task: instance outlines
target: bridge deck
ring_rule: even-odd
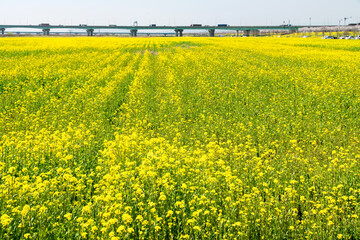
[[[73,25],[51,25],[47,26],[35,25],[0,25],[0,28],[20,28],[43,29],[85,29],[83,30],[90,29],[125,29],[130,30],[134,29],[139,30],[174,30],[178,29],[189,30],[210,30],[214,29],[219,30],[237,30],[241,31],[245,30],[266,29],[279,29],[292,30],[296,30],[300,28],[313,27],[326,27],[324,26],[308,26],[304,25],[284,26],[225,26],[222,27],[218,26],[193,26],[195,27],[189,26],[112,26],[90,25],[85,26]]]

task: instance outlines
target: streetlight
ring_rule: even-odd
[[[346,20],[353,18],[351,17],[344,17],[344,27],[346,24]]]
[[[342,20],[344,19],[340,19],[338,24],[338,28],[337,35],[339,39],[339,37],[340,25]]]
[[[344,34],[345,36],[346,26],[346,20],[353,18],[351,17],[344,17],[344,28],[345,26],[344,30]]]

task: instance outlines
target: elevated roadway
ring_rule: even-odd
[[[83,24],[77,25],[56,25],[41,24],[37,25],[0,25],[0,33],[5,34],[5,29],[41,29],[44,35],[50,35],[50,29],[67,29],[82,30],[86,31],[88,36],[94,36],[94,30],[100,29],[115,30],[129,30],[131,36],[137,36],[139,30],[171,30],[175,31],[176,36],[183,36],[183,32],[186,30],[204,30],[208,31],[210,37],[215,37],[215,30],[223,30],[236,31],[238,36],[239,31],[243,31],[245,36],[250,36],[251,31],[255,31],[263,29],[272,30],[286,30],[295,31],[300,28],[317,27],[325,27],[323,26],[291,25],[267,26],[211,26],[207,25],[201,26],[140,26],[126,26],[110,25],[106,26],[98,25],[87,25]]]

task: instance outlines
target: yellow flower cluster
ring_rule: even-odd
[[[359,41],[329,41],[317,39],[249,38],[35,38],[0,38],[0,239],[261,239],[360,239],[360,122]]]

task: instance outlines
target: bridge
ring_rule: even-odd
[[[16,28],[27,29],[38,29],[42,30],[44,36],[50,35],[50,29],[67,29],[82,30],[86,31],[88,36],[94,36],[94,30],[100,29],[121,30],[129,30],[130,35],[134,37],[138,35],[138,30],[173,30],[176,36],[182,37],[185,30],[204,30],[208,31],[210,37],[215,37],[215,31],[218,30],[224,31],[226,30],[233,31],[237,31],[237,36],[239,35],[239,31],[243,31],[245,36],[249,36],[252,30],[253,32],[264,29],[269,30],[284,30],[295,31],[300,28],[319,27],[325,27],[323,26],[315,26],[299,25],[295,26],[290,25],[268,26],[228,26],[230,25],[222,26],[215,26],[203,25],[197,24],[193,26],[131,26],[123,26],[111,25],[107,26],[95,25],[87,25],[83,24],[77,25],[59,25],[41,24],[37,25],[0,25],[0,33],[4,35],[6,29],[12,29]]]
[[[138,32],[137,35],[146,36],[171,36],[177,34],[174,32]],[[88,33],[84,31],[55,31],[57,32],[53,32],[52,35],[68,35],[83,36]],[[25,35],[42,35],[43,33],[39,31],[20,31],[16,30],[16,31],[11,32],[11,34],[18,35],[22,34]],[[129,33],[127,32],[104,32],[98,33],[94,32],[93,35],[106,35],[104,36],[111,35],[129,35]]]

